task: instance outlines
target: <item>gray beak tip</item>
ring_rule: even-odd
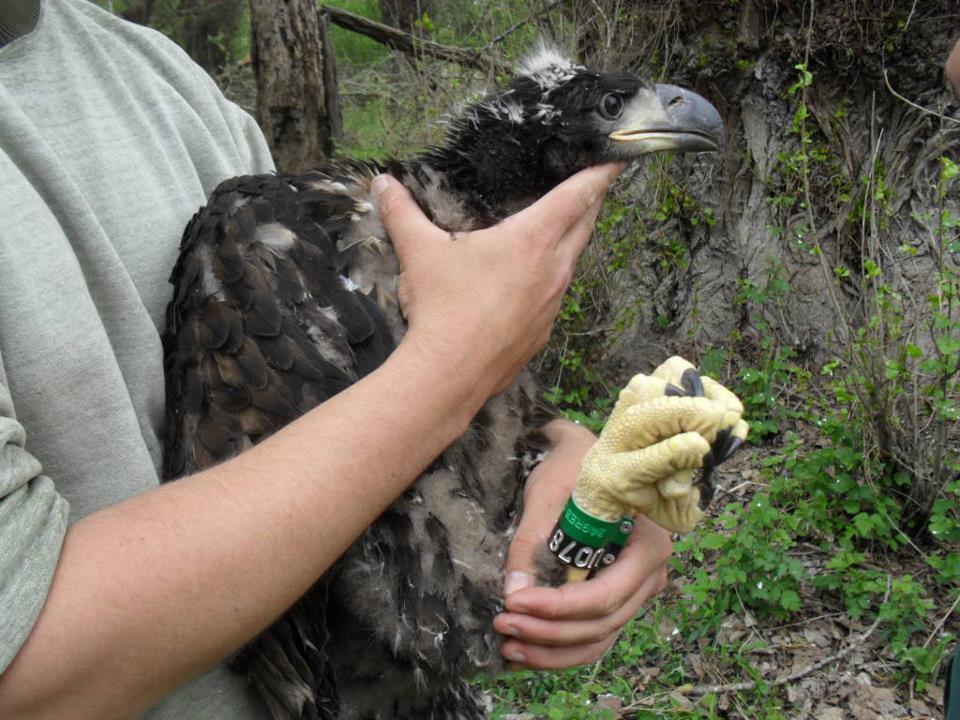
[[[685,134],[702,137],[702,145],[713,145],[713,147],[693,148],[689,151],[720,150],[725,142],[724,124],[716,108],[707,100],[695,92],[670,84],[657,84],[656,93],[662,104],[672,130]],[[693,145],[700,145],[694,141]]]

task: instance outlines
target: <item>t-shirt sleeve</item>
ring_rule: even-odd
[[[69,504],[57,492],[52,481],[43,475],[40,463],[25,448],[25,430],[16,419],[0,358],[0,674],[10,664],[29,634],[40,612],[49,589],[67,527]]]
[[[273,172],[275,167],[267,142],[261,130],[252,115],[220,94],[223,114],[230,128],[236,146],[251,174],[257,174]]]
[[[122,21],[101,12],[94,7],[88,11],[94,13],[100,22],[109,23],[116,35],[126,41],[125,50],[138,53],[151,72],[162,78],[183,95],[184,99],[206,126],[211,134],[208,141],[226,153],[226,157],[238,158],[241,166],[233,168],[236,174],[256,174],[273,172],[275,167],[267,142],[255,120],[249,113],[225,97],[213,78],[190,58],[184,50],[161,33],[149,28]],[[225,125],[230,137],[220,134]]]

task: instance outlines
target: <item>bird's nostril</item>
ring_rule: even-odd
[[[672,108],[677,106],[683,103],[683,95],[678,95],[669,100],[668,106]]]

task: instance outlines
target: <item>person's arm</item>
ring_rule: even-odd
[[[380,369],[235,459],[90,515],[69,528],[47,601],[27,641],[0,679],[0,718],[103,718],[133,716],[247,642],[295,601],[380,512],[459,434],[489,395],[505,386],[546,339],[576,261],[588,239],[606,188],[620,168],[606,165],[579,173],[526,211],[489,230],[459,234],[456,243],[426,220],[395,180],[381,196],[381,214],[401,257],[404,307],[411,325],[408,335]]]
[[[958,39],[954,46],[952,51],[948,57],[945,66],[945,73],[948,80],[953,86],[956,92],[960,95],[960,39]]]
[[[524,514],[508,555],[505,580],[506,610],[495,618],[494,627],[507,638],[501,647],[502,655],[512,662],[535,669],[557,669],[593,662],[600,658],[618,637],[621,630],[647,600],[666,586],[666,562],[672,550],[669,533],[641,515],[636,516],[636,526],[618,561],[589,581],[552,588],[534,586],[535,558],[546,544],[548,537],[575,485],[583,457],[596,439],[587,429],[562,420],[555,420],[544,427],[552,446],[550,453],[531,475],[525,491]]]

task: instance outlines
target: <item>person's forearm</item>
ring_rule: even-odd
[[[958,39],[955,44],[945,64],[945,73],[948,80],[953,86],[956,92],[960,95],[960,39]]]
[[[123,717],[140,712],[182,682],[218,662],[262,630],[296,600],[432,459],[460,434],[483,400],[483,390],[458,378],[476,376],[468,369],[461,375],[445,364],[456,359],[423,361],[423,355],[402,346],[381,369],[236,459],[91,515],[70,528],[46,604],[25,646],[0,680],[0,717]]]

